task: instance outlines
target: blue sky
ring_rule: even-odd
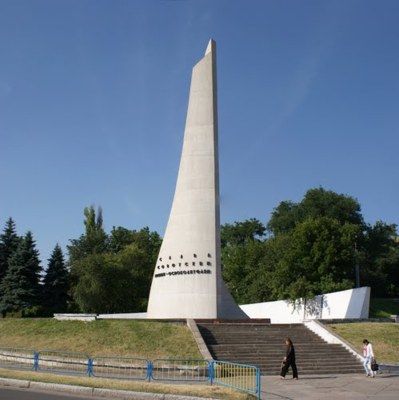
[[[252,217],[266,221],[274,207],[283,199],[300,200],[307,188],[320,186],[354,196],[360,201],[366,220],[371,223],[379,219],[399,224],[399,51],[399,1],[283,1],[216,1],[24,0],[0,0],[0,223],[3,228],[6,217],[13,216],[21,234],[29,229],[33,231],[44,261],[57,241],[63,246],[83,232],[83,207],[92,204],[103,206],[106,229],[119,224],[132,229],[147,226],[163,234],[172,200],[181,148],[192,65],[202,57],[210,36],[218,43],[219,118],[222,223]]]

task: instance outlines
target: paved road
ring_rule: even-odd
[[[84,397],[73,395],[44,392],[33,391],[28,389],[22,389],[6,388],[0,387],[0,399],[3,400],[86,400],[90,399],[95,400],[100,398],[92,397]],[[104,400],[104,398],[101,399]]]
[[[354,375],[349,375],[309,376],[302,376],[297,382],[289,378],[283,381],[276,377],[262,377],[262,399],[267,400],[399,400],[399,375],[382,374],[373,379],[358,374]],[[0,387],[0,400],[104,400],[104,398],[89,397],[73,395],[34,391],[27,389],[15,389]]]
[[[262,377],[262,399],[273,400],[360,400],[399,400],[399,375],[382,374],[373,379],[359,374],[353,375],[349,374],[347,375],[311,376],[303,376],[297,381],[289,378],[280,381],[279,377]]]

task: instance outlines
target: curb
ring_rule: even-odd
[[[137,400],[164,400],[164,396],[166,395],[154,393],[140,392],[129,391],[119,390],[94,388],[93,392],[93,396],[102,397],[106,397],[114,399],[114,398],[128,400],[132,399]]]
[[[93,388],[73,385],[61,384],[47,383],[34,381],[30,381],[29,389],[52,391],[67,392],[69,393],[87,395],[93,395]]]
[[[167,394],[140,392],[99,388],[72,385],[49,383],[24,380],[4,378],[0,378],[0,386],[17,388],[30,389],[45,391],[49,391],[64,392],[74,394],[83,394],[81,395],[109,398],[113,398],[127,400],[217,400],[219,399],[191,396]]]
[[[18,388],[29,388],[30,384],[30,381],[25,380],[13,379],[4,378],[0,378],[0,385],[3,386],[8,386]]]

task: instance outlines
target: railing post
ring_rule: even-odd
[[[39,352],[34,352],[33,367],[34,371],[38,371],[39,367]]]
[[[211,385],[213,385],[214,377],[214,361],[209,361],[208,368],[208,372],[209,378],[208,378]]]
[[[258,400],[262,399],[261,398],[261,383],[260,368],[257,368],[256,371],[256,388]]]
[[[87,364],[87,373],[89,377],[93,376],[93,359],[91,358],[89,358]]]
[[[146,379],[150,382],[153,377],[153,363],[151,361],[147,361],[147,374]]]

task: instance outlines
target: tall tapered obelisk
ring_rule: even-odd
[[[237,306],[224,284],[221,273],[221,250],[220,227],[218,148],[217,90],[216,77],[216,42],[210,39],[204,57],[193,67],[182,153],[172,208],[155,269],[150,293],[147,316],[149,318],[247,318],[243,311]]]

